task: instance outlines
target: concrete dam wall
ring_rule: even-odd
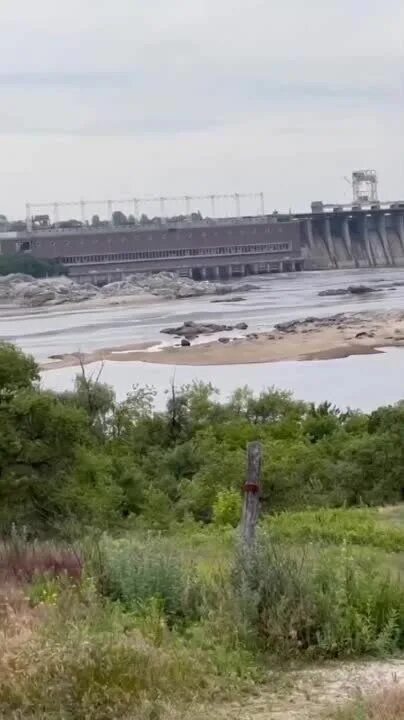
[[[302,249],[305,269],[336,269],[369,267],[404,266],[404,211],[357,211],[349,213],[336,213],[312,214],[301,219]]]
[[[100,227],[85,226],[64,228],[48,227],[22,232],[0,234],[0,253],[4,255],[25,254],[40,259],[54,259],[62,263],[76,280],[102,283],[120,279],[135,272],[173,271],[199,279],[213,279],[254,274],[308,270],[347,269],[381,267],[404,267],[404,203],[394,203],[382,208],[380,203],[365,208],[359,205],[335,206],[312,203],[312,212],[303,214],[273,215],[159,223],[126,227],[115,227],[111,224]]]

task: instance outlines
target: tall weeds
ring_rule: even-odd
[[[0,582],[13,581],[29,582],[36,576],[51,576],[56,577],[64,575],[73,578],[78,579],[82,576],[84,563],[80,551],[69,545],[48,541],[28,540],[24,531],[18,531],[14,528],[9,538],[0,542]]]
[[[199,585],[196,576],[191,567],[185,565],[181,556],[170,547],[165,539],[151,538],[142,542],[136,539],[128,539],[112,540],[105,537],[100,545],[100,564],[99,581],[101,592],[113,600],[119,600],[129,609],[140,611],[153,600],[160,603],[165,615],[172,621],[183,619],[194,619],[198,616]]]
[[[156,720],[166,717],[167,707],[174,698],[178,703],[188,701],[197,693],[202,693],[209,684],[205,669],[200,663],[197,654],[191,655],[187,650],[174,642],[155,645],[129,622],[112,611],[113,622],[110,616],[111,611],[93,605],[85,616],[61,625],[62,618],[58,619],[59,629],[54,627],[30,640],[22,646],[11,646],[2,655],[0,662],[0,717],[27,720],[82,718],[89,720],[116,720],[117,716],[137,720]]]
[[[321,548],[310,552],[286,548],[264,535],[250,551],[239,547],[232,578],[235,596],[243,617],[254,633],[255,640],[263,649],[282,656],[301,654],[312,656],[334,657],[367,654],[384,654],[404,645],[404,590],[398,582],[382,571],[375,569],[372,557],[351,553],[347,546],[337,549]]]

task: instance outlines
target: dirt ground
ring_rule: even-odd
[[[375,694],[397,684],[404,685],[404,659],[362,663],[330,664],[323,668],[313,668],[301,671],[292,672],[285,676],[281,689],[275,689],[270,684],[259,689],[256,695],[237,702],[216,707],[212,705],[203,709],[200,715],[193,714],[194,718],[210,720],[327,720],[336,709],[358,698]]]

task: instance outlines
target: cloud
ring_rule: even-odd
[[[251,185],[265,185],[269,165],[282,179],[274,191],[277,206],[295,205],[314,192],[320,177],[361,163],[389,167],[393,194],[398,195],[404,182],[402,166],[395,159],[402,154],[403,78],[402,33],[404,10],[401,0],[327,0],[284,0],[276,3],[265,0],[136,0],[71,0],[63,5],[50,0],[2,0],[0,63],[0,190],[13,207],[37,193],[44,197],[55,188],[61,194],[77,191],[77,176],[87,194],[92,184],[109,195],[115,187],[133,188],[127,166],[133,155],[141,159],[142,175],[136,177],[136,191],[164,192],[174,183],[185,192],[217,181],[223,192],[234,185],[239,176]],[[99,168],[99,154],[108,159],[109,167]]]
[[[308,109],[314,112],[334,110],[358,111],[366,109],[371,113],[382,106],[386,112],[402,108],[402,100],[399,80],[393,61],[385,61],[381,64],[373,59],[367,58],[357,62],[354,76],[344,72],[340,66],[329,67],[326,73],[310,59],[299,63],[291,60],[274,62],[269,71],[248,69],[235,73],[226,66],[214,72],[207,72],[206,67],[184,68],[174,74],[170,68],[151,68],[130,72],[96,72],[6,73],[0,74],[0,91],[2,100],[0,112],[0,133],[67,133],[87,135],[96,134],[132,134],[147,132],[173,132],[205,129],[227,123],[231,125],[247,117],[255,117],[257,113],[276,113],[283,110],[293,113]]]

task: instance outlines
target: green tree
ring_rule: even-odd
[[[32,356],[25,354],[10,343],[2,342],[0,345],[0,393],[3,395],[11,391],[15,391],[19,389],[32,387],[33,384],[39,380],[39,368]]]
[[[9,527],[13,522],[19,525],[26,525],[32,530],[49,528],[68,514],[63,502],[61,493],[65,484],[69,482],[75,472],[77,464],[77,450],[88,438],[88,423],[85,413],[78,409],[64,405],[51,393],[47,393],[28,388],[15,393],[10,397],[0,402],[0,524]]]
[[[57,260],[38,259],[26,254],[19,255],[4,255],[0,256],[0,275],[5,275],[17,273],[27,274],[37,278],[49,277],[67,274],[67,271],[61,262]]]
[[[112,224],[115,226],[122,226],[127,225],[128,221],[126,215],[121,211],[114,211],[112,215]]]

